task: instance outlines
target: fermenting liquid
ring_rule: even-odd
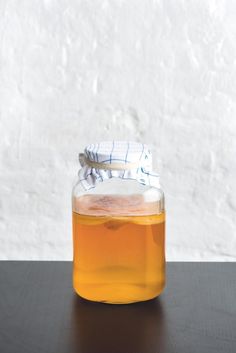
[[[165,284],[165,214],[140,215],[136,216],[118,216],[106,215],[102,216],[88,215],[73,212],[73,240],[74,244],[73,265],[73,283],[75,291],[82,297],[95,301],[113,303],[128,303],[138,301],[147,300],[155,297],[162,291]]]

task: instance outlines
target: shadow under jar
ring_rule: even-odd
[[[81,169],[79,173],[79,179],[73,188],[72,197],[73,219],[73,282],[74,290],[82,297],[89,300],[106,303],[121,304],[148,300],[160,295],[165,285],[165,225],[164,194],[159,185],[159,176],[150,170],[150,151],[147,146],[137,142],[117,141],[106,141],[102,143],[87,146],[80,156]],[[122,160],[121,155],[127,156]],[[111,159],[106,158],[112,155]]]

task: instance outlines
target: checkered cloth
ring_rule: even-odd
[[[92,144],[85,147],[84,152],[79,154],[79,160],[82,168],[79,171],[79,180],[84,190],[88,190],[96,186],[96,184],[110,178],[117,177],[123,179],[131,179],[136,180],[141,184],[153,186],[158,188],[160,187],[159,180],[159,175],[152,171],[152,155],[147,145],[142,143],[127,141],[103,141],[103,142]]]

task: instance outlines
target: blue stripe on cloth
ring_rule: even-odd
[[[144,144],[142,144],[142,150],[139,160],[140,162],[143,154],[144,148]],[[138,172],[138,171],[140,167],[141,166],[139,166],[136,171],[137,174]]]
[[[125,165],[127,163],[127,159],[129,150],[129,140],[127,143],[127,147],[125,159]],[[125,174],[125,169],[124,172],[122,176],[123,179]]]
[[[112,147],[110,155],[110,163],[111,165],[112,157],[112,153],[114,149],[114,139],[112,142]]]
[[[97,162],[99,162],[98,159],[98,152],[100,144],[99,142],[97,145],[96,156]],[[103,179],[101,175],[99,173],[97,167],[96,169],[96,173],[100,175],[101,181],[103,181]]]
[[[112,147],[110,155],[110,165],[112,160],[112,155],[114,148],[114,139],[112,142]],[[111,170],[109,171],[110,177],[112,177],[112,171]]]

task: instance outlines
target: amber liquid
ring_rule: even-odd
[[[155,297],[160,294],[164,287],[165,283],[165,214],[142,216],[93,216],[83,215],[73,212],[73,245],[74,250],[73,259],[73,283],[75,291],[82,297],[90,300],[111,303],[127,303],[147,300]]]

